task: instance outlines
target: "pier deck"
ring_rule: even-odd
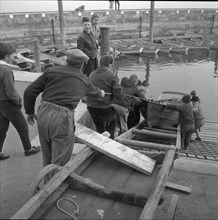
[[[193,158],[203,159],[212,160],[218,161],[218,123],[216,122],[211,122],[207,121],[205,125],[202,127],[200,133],[199,131],[200,138],[201,136],[201,141],[194,141],[190,143],[190,145],[187,150],[181,150],[180,156],[188,157]],[[194,133],[193,138],[194,139],[195,139],[196,135]]]

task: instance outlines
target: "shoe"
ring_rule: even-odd
[[[201,138],[195,138],[195,140],[200,141],[201,141]]]
[[[0,153],[0,154],[0,160],[4,160],[9,158],[11,156],[6,154]]]
[[[40,146],[35,146],[37,147],[33,146],[32,147],[29,151],[26,151],[24,152],[25,156],[30,156],[30,155],[38,153],[40,150]]]

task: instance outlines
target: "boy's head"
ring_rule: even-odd
[[[100,59],[100,66],[102,66],[109,67],[113,62],[113,58],[109,55],[103,55]]]
[[[194,102],[198,102],[199,101],[199,97],[194,95],[193,97],[192,95],[191,101]]]
[[[191,96],[196,96],[197,92],[196,94],[196,90],[192,90],[194,91],[191,91],[190,95],[191,93]]]
[[[184,95],[182,98],[182,102],[185,103],[190,103],[191,99],[190,101],[190,96],[188,95]]]
[[[91,17],[91,22],[95,27],[99,22],[100,20],[99,15],[94,13]]]
[[[83,17],[82,20],[82,24],[83,28],[86,32],[90,32],[91,28],[90,30],[91,26],[91,23],[89,18],[87,17]]]
[[[13,55],[16,51],[12,45],[5,43],[1,43],[0,41],[0,60],[7,60],[5,61],[10,60],[12,59],[11,55]]]
[[[137,85],[138,81],[138,77],[134,74],[132,74],[129,78],[131,82],[135,85]]]

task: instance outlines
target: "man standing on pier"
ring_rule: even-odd
[[[67,65],[47,69],[44,73],[31,84],[27,88],[24,93],[24,105],[27,116],[28,115],[27,119],[29,124],[33,124],[36,117],[34,110],[35,102],[38,95],[42,92],[42,100],[37,113],[37,121],[39,137],[42,148],[43,166],[53,163],[58,165],[63,166],[69,161],[72,154],[75,139],[74,130],[75,132],[74,119],[74,111],[80,101],[84,96],[91,97],[95,99],[101,99],[106,93],[93,85],[88,77],[83,74],[81,70],[83,63],[87,62],[89,58],[81,51],[77,49],[71,49],[67,55]]]

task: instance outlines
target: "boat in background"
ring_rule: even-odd
[[[178,124],[179,112],[174,110],[168,109],[165,108],[165,104],[179,104],[181,103],[181,99],[183,95],[188,95],[185,93],[173,91],[163,91],[163,92],[155,101],[151,100],[142,100],[142,105],[141,103],[140,110],[142,115],[146,121],[149,128],[150,127],[176,127]]]

